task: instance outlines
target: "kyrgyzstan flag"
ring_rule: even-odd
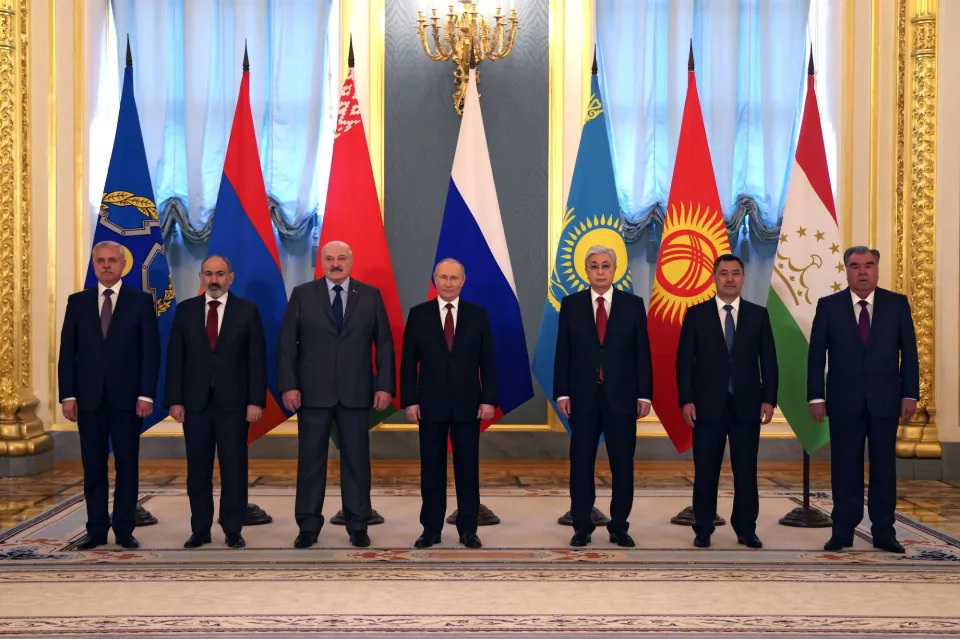
[[[676,356],[681,326],[687,308],[714,295],[713,265],[717,257],[730,251],[697,91],[692,50],[691,46],[688,69],[688,85],[670,193],[648,315],[648,327],[655,380],[665,380],[654,385],[653,407],[677,451],[683,452],[692,446],[692,429],[683,421],[676,383]]]
[[[395,352],[396,374],[399,380],[400,352],[403,340],[404,322],[382,218],[381,211],[354,83],[353,52],[351,43],[349,59],[349,71],[341,92],[325,209],[319,243],[321,248],[330,241],[342,241],[351,246],[354,262],[350,277],[379,289],[388,314]],[[373,427],[398,410],[400,398],[397,393],[390,408],[380,412],[371,410],[369,426]],[[317,279],[324,277],[322,262],[318,255],[315,273]]]
[[[279,400],[277,385],[277,342],[287,300],[274,232],[270,217],[250,105],[249,62],[245,51],[242,79],[234,119],[228,144],[211,232],[208,254],[219,254],[230,260],[235,277],[230,292],[257,304],[260,313],[266,340],[268,384],[265,407],[261,420],[250,425],[248,442],[252,442],[284,421],[287,416]]]

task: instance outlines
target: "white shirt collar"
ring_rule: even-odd
[[[348,277],[340,284],[339,284],[342,288],[344,292],[348,291],[350,284],[350,278]],[[338,285],[332,281],[328,278],[325,278],[328,290],[328,292],[333,292],[333,287]]]
[[[448,302],[444,301],[438,294],[437,299],[436,297],[441,313],[445,308],[446,304],[449,303],[453,305],[452,311],[457,311],[459,306],[459,296]]]
[[[113,293],[113,297],[116,298],[122,285],[122,281],[118,280],[114,285],[109,288]],[[102,283],[98,282],[98,296],[102,298],[104,291],[109,287],[105,287]]]
[[[612,286],[602,295],[591,287],[591,300],[594,306],[596,306],[598,298],[603,297],[607,306],[609,306],[612,300],[613,292],[613,288]]]
[[[727,303],[722,300],[719,296],[715,296],[716,303],[719,311],[721,312],[725,312],[723,308]],[[739,310],[740,299],[739,295],[734,301],[730,303],[733,307],[733,312],[738,314]]]
[[[224,292],[224,293],[218,300],[214,300],[209,294],[205,292],[204,297],[205,295],[205,306],[209,307],[209,303],[212,301],[219,301],[221,304],[221,306],[225,306],[229,295],[228,292]]]
[[[853,303],[856,308],[859,309],[859,303],[862,299],[851,289],[850,291]],[[874,305],[874,301],[875,289],[865,298],[865,300],[870,308]]]

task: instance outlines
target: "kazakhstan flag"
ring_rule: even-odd
[[[154,411],[143,422],[144,431],[168,415],[164,405],[164,389],[166,352],[176,304],[172,279],[165,253],[133,90],[132,61],[128,42],[127,57],[116,134],[99,213],[92,243],[109,240],[119,243],[124,249],[126,262],[122,280],[124,284],[151,293],[156,305],[161,343],[161,354],[158,387],[154,396]],[[89,288],[97,284],[91,259],[85,286]]]
[[[553,377],[560,305],[563,296],[589,288],[585,265],[586,251],[592,246],[601,245],[614,249],[617,255],[617,265],[614,286],[622,291],[633,292],[626,248],[621,229],[621,216],[603,108],[600,98],[598,79],[595,70],[591,82],[591,95],[586,114],[563,222],[563,226],[553,266],[533,361],[533,372],[556,412],[556,403],[553,394]],[[566,419],[556,413],[569,433],[570,427]]]

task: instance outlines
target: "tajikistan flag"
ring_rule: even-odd
[[[782,411],[804,448],[809,453],[829,442],[829,422],[818,423],[810,417],[806,395],[808,346],[811,326],[819,298],[841,290],[844,286],[844,270],[839,230],[826,157],[814,81],[812,54],[808,74],[806,99],[784,212],[782,227],[767,306],[772,324],[778,357],[788,364],[780,366],[780,390],[778,401]]]

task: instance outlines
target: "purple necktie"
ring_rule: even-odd
[[[870,330],[870,317],[867,308],[869,303],[865,300],[860,300],[858,303],[861,308],[858,321],[859,330],[862,341],[865,345],[868,342]]]
[[[452,312],[453,307],[452,303],[447,303],[444,308],[447,310],[444,321],[444,328],[445,340],[449,351],[452,352],[455,334],[455,330]]]
[[[113,306],[111,297],[114,292],[110,289],[106,289],[103,294],[104,298],[100,315],[100,321],[103,338],[107,338],[110,323],[112,318]]]

